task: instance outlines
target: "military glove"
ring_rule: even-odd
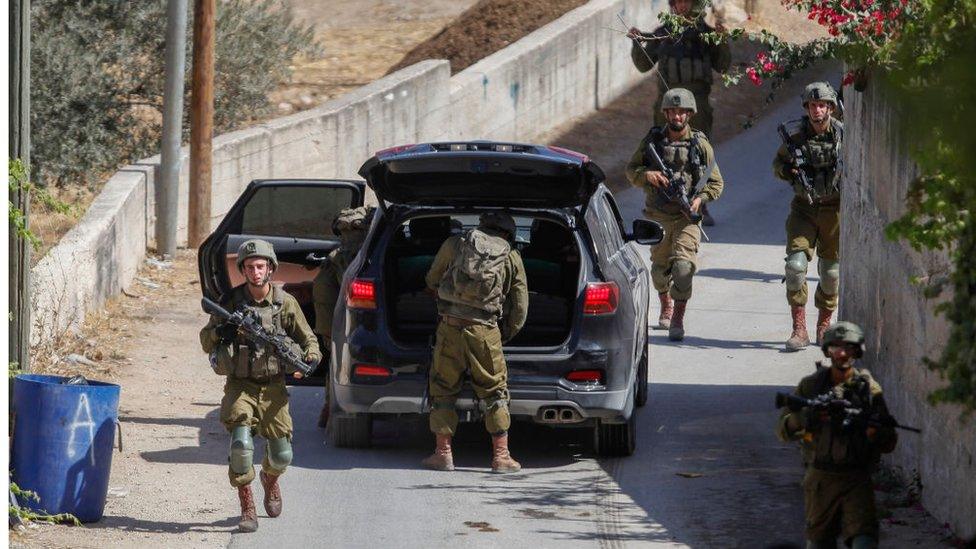
[[[233,342],[237,336],[238,328],[236,325],[229,323],[225,323],[218,326],[215,330],[222,344],[228,344]]]

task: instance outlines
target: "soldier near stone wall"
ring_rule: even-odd
[[[879,462],[881,454],[893,451],[897,441],[894,422],[888,411],[880,385],[867,370],[854,368],[854,361],[863,355],[864,334],[857,325],[849,322],[837,322],[825,331],[821,350],[830,360],[830,368],[818,366],[817,372],[801,379],[794,394],[807,400],[826,395],[837,402],[846,401],[841,406],[803,407],[798,412],[785,408],[777,423],[776,434],[783,441],[799,441],[806,470],[803,482],[808,549],[836,548],[836,540],[839,535],[850,548],[863,549],[878,547],[879,526],[873,491],[872,474]],[[860,409],[856,416],[844,416],[846,409]]]
[[[727,72],[731,65],[731,50],[727,40],[717,44],[709,44],[702,38],[703,34],[725,30],[720,24],[715,29],[705,23],[695,6],[695,0],[668,0],[672,14],[693,20],[692,25],[673,37],[663,24],[650,33],[644,33],[635,28],[630,28],[628,36],[633,39],[630,58],[640,72],[647,72],[656,66],[659,74],[657,100],[654,109],[654,126],[664,126],[667,122],[660,107],[665,93],[668,89],[683,88],[693,92],[698,109],[694,118],[694,127],[710,138],[712,133],[713,113],[709,98],[713,82],[713,71],[720,73]],[[704,207],[704,225],[709,226],[715,223]]]
[[[508,447],[508,431],[510,423],[507,367],[502,348],[503,343],[515,337],[525,323],[528,306],[527,277],[519,252],[513,245],[516,234],[516,224],[509,214],[492,212],[481,215],[478,227],[448,239],[442,244],[425,278],[429,290],[437,296],[437,306],[440,317],[429,378],[429,392],[431,401],[430,428],[436,439],[435,451],[422,462],[426,468],[448,471],[454,470],[451,440],[459,423],[455,404],[467,375],[478,399],[484,407],[485,427],[491,437],[493,449],[491,468],[495,474],[520,471],[521,465],[511,457]]]
[[[666,198],[664,192],[671,183],[650,153],[652,148],[680,183],[681,189],[690,204],[692,212],[699,212],[702,205],[715,200],[721,195],[724,183],[712,148],[705,134],[689,127],[689,121],[696,109],[696,97],[688,90],[677,88],[669,91],[664,95],[662,107],[667,120],[666,126],[654,126],[642,140],[626,168],[626,177],[632,185],[644,189],[646,198],[644,213],[649,218],[662,224],[665,236],[663,241],[651,248],[652,280],[659,295],[661,308],[659,327],[669,330],[669,339],[680,342],[684,337],[684,318],[687,302],[691,298],[693,277],[697,269],[697,258],[701,237],[701,229],[677,203]]]
[[[267,440],[260,477],[265,492],[264,507],[270,518],[279,516],[282,509],[282,498],[278,478],[291,462],[293,455],[291,441],[293,426],[288,406],[288,395],[284,381],[285,373],[300,377],[301,373],[285,371],[283,363],[267,348],[256,345],[239,334],[236,326],[213,317],[199,334],[203,351],[210,353],[215,372],[227,376],[220,411],[220,420],[231,434],[228,471],[230,483],[238,489],[241,508],[240,531],[253,533],[258,527],[255,505],[250,484],[255,478],[253,463],[254,435],[260,435]],[[237,268],[245,276],[245,283],[234,288],[220,303],[228,311],[240,311],[256,316],[264,328],[272,334],[286,336],[306,363],[315,365],[322,359],[318,343],[296,299],[269,280],[279,265],[272,244],[262,240],[248,240],[238,249]]]
[[[790,183],[795,191],[786,225],[787,240],[785,264],[785,280],[792,319],[792,332],[785,345],[787,351],[797,351],[810,344],[806,324],[805,307],[808,300],[808,292],[806,278],[809,262],[816,252],[820,279],[815,295],[815,305],[818,310],[816,337],[819,344],[838,304],[840,262],[839,257],[840,217],[840,153],[843,137],[843,124],[831,116],[837,107],[837,94],[827,82],[817,82],[807,85],[801,97],[806,115],[793,124],[799,128],[788,134],[789,142],[781,145],[773,162],[773,171],[777,177]],[[802,175],[812,188],[804,188]]]
[[[322,337],[326,353],[331,347],[333,314],[339,298],[344,273],[358,253],[364,242],[375,210],[372,206],[343,209],[336,218],[332,227],[333,233],[340,238],[340,245],[330,253],[322,263],[320,270],[313,281],[312,293],[315,312],[315,332]],[[328,394],[325,401],[318,420],[318,426],[323,428],[327,426],[329,411]]]

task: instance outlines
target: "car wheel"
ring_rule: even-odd
[[[635,411],[627,422],[622,424],[605,424],[600,421],[594,429],[594,441],[598,455],[602,457],[622,457],[632,455],[636,448],[636,429],[637,415]]]
[[[368,414],[354,414],[348,415],[340,414],[336,404],[334,393],[332,389],[332,382],[330,378],[329,385],[329,393],[328,397],[330,411],[328,419],[328,431],[332,445],[339,448],[365,448],[370,446],[372,431],[372,417]]]
[[[648,400],[649,387],[648,384],[648,347],[646,344],[637,368],[637,376],[635,392],[635,398],[634,402],[636,407],[641,407],[645,406]]]

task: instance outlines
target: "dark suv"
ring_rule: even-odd
[[[649,274],[634,243],[656,244],[663,234],[658,223],[635,220],[632,232],[626,231],[601,169],[581,154],[555,147],[489,142],[414,144],[379,151],[359,171],[381,203],[362,249],[344,276],[343,295],[334,314],[331,356],[318,370],[327,377],[327,395],[331,408],[329,431],[336,446],[368,446],[374,417],[394,418],[427,412],[426,388],[432,341],[438,319],[435,300],[425,292],[424,277],[443,241],[476,225],[480,212],[504,209],[517,223],[516,246],[520,249],[528,278],[529,304],[526,327],[503,348],[508,366],[512,417],[547,425],[592,428],[596,450],[603,455],[629,455],[635,450],[635,408],[647,401]],[[365,191],[362,181],[268,180],[252,182],[200,250],[200,271],[205,295],[217,300],[242,280],[234,267],[236,248],[246,239],[260,237],[273,242],[281,265],[275,276],[298,299],[312,324],[311,284],[322,258],[338,244],[331,231],[332,221],[341,208],[362,205]],[[457,402],[461,417],[474,421],[482,413],[472,391],[466,390]]]

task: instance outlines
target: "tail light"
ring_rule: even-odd
[[[364,279],[354,279],[349,286],[347,294],[347,307],[355,309],[376,309],[376,289],[374,280]]]
[[[576,383],[596,383],[603,384],[603,370],[595,369],[590,369],[588,370],[578,370],[570,372],[564,376],[569,381]]]
[[[599,283],[590,283],[586,286],[583,309],[584,314],[593,315],[601,315],[614,313],[617,307],[619,300],[619,288],[615,282],[601,282]]]
[[[352,379],[354,383],[367,384],[384,384],[392,380],[393,373],[390,369],[382,366],[367,364],[355,364],[352,370]]]

